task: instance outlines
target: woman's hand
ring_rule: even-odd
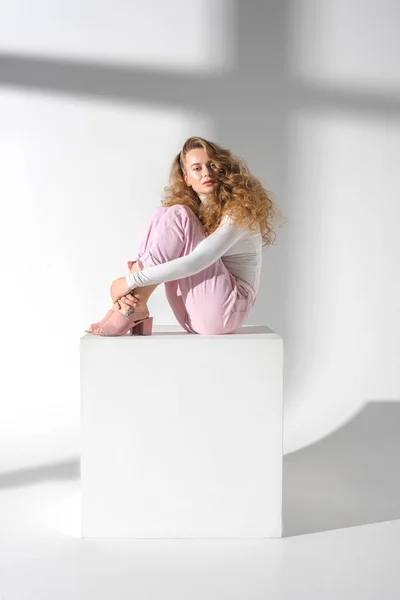
[[[123,297],[129,294],[130,290],[126,281],[126,277],[120,277],[113,281],[111,285],[110,292],[113,304]]]
[[[119,310],[124,309],[122,310],[128,311],[135,308],[138,304],[138,299],[131,293],[127,295],[122,297],[116,304],[117,305]]]

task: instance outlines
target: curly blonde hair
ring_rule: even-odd
[[[175,156],[170,170],[169,185],[164,188],[164,198],[161,206],[168,207],[177,204],[185,205],[192,209],[201,222],[207,236],[217,229],[224,215],[228,213],[237,226],[246,226],[250,231],[261,232],[263,246],[275,244],[276,235],[273,229],[273,223],[277,215],[281,215],[280,208],[272,201],[272,193],[266,190],[261,183],[250,171],[244,160],[234,155],[231,151],[201,137],[189,137],[184,143],[181,151]],[[197,148],[203,148],[216,165],[219,174],[216,187],[212,194],[212,200],[203,204],[196,192],[185,183],[184,176],[186,169],[186,154],[191,150]]]

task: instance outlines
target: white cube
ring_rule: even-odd
[[[152,335],[109,337],[87,334],[80,340],[81,380],[81,454],[82,538],[265,538],[282,536],[283,339],[266,326],[245,326],[228,335],[200,335],[187,333],[178,326],[154,326]]]

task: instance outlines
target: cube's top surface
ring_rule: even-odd
[[[167,337],[172,338],[185,336],[189,339],[203,339],[216,338],[230,341],[234,338],[239,339],[247,339],[261,336],[267,339],[281,339],[283,338],[268,327],[264,325],[251,325],[240,327],[233,334],[218,335],[192,334],[187,332],[179,325],[154,325],[152,335],[144,337],[151,339],[156,339],[162,337]],[[81,337],[81,340],[98,338],[107,339],[107,336],[96,335],[88,333]],[[141,337],[142,336],[133,336],[128,333],[120,337],[120,339],[129,339]],[[116,339],[117,336],[110,336],[110,339]]]

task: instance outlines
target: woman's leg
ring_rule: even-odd
[[[179,255],[179,241],[174,239],[174,232],[166,232],[169,220],[166,219],[166,212],[170,210],[170,216],[175,214],[174,207],[159,207],[153,215],[145,231],[135,257],[127,263],[129,270],[135,271],[171,260]],[[165,284],[167,298],[177,320],[185,330],[190,331],[185,325],[186,311],[179,289],[179,281],[174,281]],[[134,288],[131,292],[136,296],[148,298],[157,285]]]
[[[84,330],[89,333],[98,333],[102,327],[111,317],[115,311],[119,311],[128,316],[132,311],[133,307],[137,307],[142,311],[144,311],[148,298],[157,286],[157,285],[153,286],[148,286],[145,288],[140,288],[140,294],[136,294],[137,298],[134,298],[133,294],[131,293],[121,298],[110,308],[102,319],[98,322],[91,324],[88,330]],[[138,270],[136,263],[131,263],[130,271],[134,272]]]
[[[254,304],[255,298],[246,288],[236,281],[235,277],[227,270],[220,258],[211,265],[195,275],[165,283],[166,295],[177,320],[185,330],[193,333],[210,334],[231,333],[243,321]],[[182,205],[174,205],[170,207],[159,207],[150,222],[134,260],[128,262],[129,269],[135,261],[139,270],[175,259],[191,253],[205,236],[201,223],[191,209]],[[136,287],[134,294],[142,293],[146,296],[154,291]],[[157,286],[147,286],[152,288]]]
[[[154,285],[144,286],[136,289],[132,292],[137,299],[139,305],[146,305],[148,300],[153,291],[158,287],[159,283]],[[137,272],[138,270],[137,262],[133,262],[129,261],[129,264],[133,265],[130,267],[130,272]]]

